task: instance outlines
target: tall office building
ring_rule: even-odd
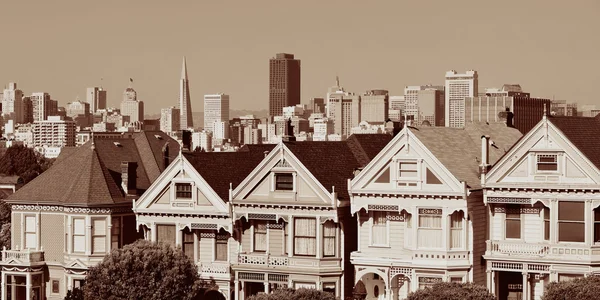
[[[180,122],[180,126],[181,130],[186,130],[193,127],[193,121],[190,95],[188,74],[187,71],[186,59],[187,58],[183,57],[182,69],[181,74],[179,96]]]
[[[33,103],[32,105],[31,97],[27,96],[22,97],[23,117],[23,124],[33,123]]]
[[[390,96],[389,99],[389,109],[392,110],[399,110],[404,111],[405,109],[405,96]]]
[[[13,119],[15,124],[23,123],[24,119],[23,108],[23,102],[22,100],[23,96],[23,92],[17,88],[17,83],[9,82],[8,88],[4,89],[2,96],[2,114],[5,120],[9,119]]]
[[[138,101],[137,96],[137,92],[130,86],[123,92],[123,100],[121,103],[121,115],[129,117],[129,123],[139,122],[143,122],[144,118],[144,105],[143,101]]]
[[[453,70],[446,72],[445,81],[445,127],[464,127],[464,110],[465,112],[464,101],[465,97],[478,97],[478,76],[477,71],[470,70],[463,74],[460,74]]]
[[[75,122],[77,126],[82,127],[87,127],[93,125],[92,120],[90,112],[90,104],[86,102],[79,101],[79,99],[78,100],[67,104],[66,109],[66,116],[70,117]]]
[[[389,94],[387,90],[368,90],[361,96],[360,103],[360,118],[361,122],[365,121],[369,123],[384,123],[387,121],[389,112]],[[358,124],[354,125],[357,126]]]
[[[510,112],[514,112],[514,100],[512,96],[479,96],[477,97],[465,97],[465,123],[480,122],[486,122],[490,123],[505,122],[507,121],[507,110]]]
[[[290,106],[294,106],[300,104],[301,94],[301,65],[300,60],[294,58],[294,54],[278,53],[275,58],[271,58],[269,62],[270,75],[269,80],[269,115],[271,119],[275,116],[281,115],[283,107]]]
[[[89,109],[92,114],[96,112],[97,110],[102,109],[106,109],[106,94],[107,94],[105,90],[101,87],[90,87],[88,88],[87,89],[86,96],[86,100],[89,105]]]
[[[204,129],[210,131],[214,133],[215,130],[213,127],[215,122],[225,122],[225,124],[229,125],[229,95],[221,93],[219,94],[212,94],[204,95]],[[216,137],[216,134],[212,135]]]
[[[405,103],[404,108],[404,113],[408,119],[415,121],[417,125],[421,125],[427,120],[426,124],[434,126],[444,126],[444,86],[422,85],[424,86],[407,86],[404,90],[404,97]]]
[[[346,92],[343,87],[340,86],[338,78],[336,76],[336,85],[329,88],[327,95],[327,101],[326,105],[327,109],[327,117],[331,120],[333,120],[334,128],[333,133],[339,135],[344,139],[351,135],[351,128],[358,125],[360,123],[361,111],[361,97],[352,93]]]
[[[31,94],[30,99],[32,103],[33,111],[33,121],[40,121],[47,120],[48,116],[55,116],[58,112],[58,103],[56,100],[52,100],[50,94],[43,92],[37,92]]]
[[[166,133],[173,133],[177,131],[181,128],[180,125],[180,109],[173,107],[165,108],[161,109],[160,130]]]

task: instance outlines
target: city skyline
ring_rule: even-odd
[[[595,53],[600,41],[593,28],[600,28],[600,4],[592,1],[573,3],[551,2],[542,7],[527,3],[505,1],[494,6],[473,1],[465,5],[381,2],[376,4],[308,1],[296,4],[294,14],[281,14],[290,7],[241,3],[233,7],[218,3],[189,3],[183,11],[181,5],[104,2],[88,4],[64,2],[60,4],[37,3],[32,9],[19,2],[6,3],[6,11],[27,11],[29,21],[25,24],[11,14],[0,20],[0,25],[12,29],[11,36],[53,46],[41,51],[36,47],[8,47],[2,50],[6,59],[0,78],[0,83],[17,82],[26,95],[36,92],[48,92],[63,106],[79,97],[83,99],[87,87],[102,86],[107,90],[107,106],[117,107],[130,77],[149,114],[158,114],[161,108],[177,105],[181,57],[187,56],[193,112],[202,111],[202,95],[223,92],[232,96],[231,107],[237,109],[268,109],[268,61],[276,52],[292,53],[302,61],[302,103],[307,103],[311,97],[323,97],[338,75],[342,84],[347,90],[358,94],[370,89],[386,89],[393,95],[401,95],[406,85],[442,84],[446,70],[477,70],[480,75],[479,88],[498,87],[505,83],[518,83],[534,97],[562,99],[582,105],[597,102],[589,87],[600,80],[600,60]],[[332,11],[344,15],[360,15],[375,22],[339,23],[339,19],[327,17]],[[233,22],[215,28],[216,10],[226,12]],[[188,38],[185,49],[175,41]],[[447,16],[452,16],[452,26],[448,26]],[[317,21],[304,22],[306,15]],[[95,48],[84,47],[94,41]],[[330,47],[333,42],[345,47]],[[553,22],[539,22],[542,18]]]

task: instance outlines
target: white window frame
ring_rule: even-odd
[[[395,183],[395,187],[405,189],[420,189],[422,184],[422,159],[407,159],[403,158],[401,159],[394,159],[394,169],[393,167],[394,173]],[[402,164],[415,164],[416,169],[416,173],[415,177],[401,177],[400,174]]]
[[[264,220],[252,219],[251,222],[251,246],[252,252],[263,253],[269,253],[269,233],[268,226],[269,222],[268,220]],[[266,247],[265,245],[266,251],[261,251],[263,250],[257,251],[255,248],[255,231],[256,223],[258,222],[265,222],[266,226]],[[215,234],[215,238],[216,240],[216,236]]]
[[[87,253],[87,238],[88,240],[87,231],[87,218],[84,216],[74,216],[71,218],[71,222],[72,226],[70,234],[70,238],[72,242],[71,251],[73,253],[79,254],[83,254]],[[83,251],[76,251],[75,248],[75,237],[77,236],[83,236]],[[75,232],[76,228],[75,223],[76,220],[83,220],[83,234],[77,234],[76,236]]]
[[[534,169],[536,174],[559,174],[562,169],[561,166],[561,161],[560,157],[561,157],[560,153],[554,152],[539,152],[534,154]],[[541,157],[552,157],[550,156],[554,156],[556,160],[556,170],[539,170],[538,166],[540,162],[539,161]],[[541,163],[542,164],[550,164],[548,163]]]
[[[170,188],[171,192],[170,193],[171,202],[180,202],[185,203],[196,202],[197,196],[197,188],[195,183],[192,179],[182,178],[176,178],[171,181]],[[177,198],[176,189],[176,184],[190,184],[191,186],[191,190],[192,194],[191,198]]]
[[[91,242],[91,254],[95,255],[98,254],[104,255],[109,252],[108,251],[108,244],[107,246],[109,233],[108,226],[108,221],[106,217],[92,217],[91,220],[92,227],[91,232],[91,238],[90,236]],[[94,237],[100,237],[103,235],[97,235],[95,234],[95,230],[94,221],[96,221],[97,220],[103,221],[105,222],[104,229],[104,251],[102,252],[95,252],[94,249],[95,244],[94,239]]]
[[[23,235],[23,249],[31,249],[36,250],[40,247],[39,242],[38,218],[36,214],[23,214],[23,229],[22,227]],[[28,247],[27,242],[27,235],[32,233],[35,237],[35,247]],[[27,231],[27,218],[32,218],[34,219],[33,226],[34,231]]]
[[[296,172],[290,171],[275,171],[271,172],[271,190],[272,192],[283,193],[295,193],[297,190],[297,176]],[[276,178],[278,174],[288,174],[292,176],[292,190],[278,190],[277,187]]]
[[[386,211],[369,211],[369,246],[372,247],[390,247],[390,219],[389,217],[390,213]],[[382,244],[374,244],[373,241],[373,236],[374,216],[373,212],[378,212],[385,213],[386,215],[386,243]]]
[[[416,230],[415,245],[415,249],[426,250],[437,250],[444,249],[445,245],[443,244],[439,247],[421,247],[419,242],[422,230],[435,230],[440,232],[442,237],[446,232],[444,228],[447,226],[449,215],[446,215],[441,207],[418,207],[416,211],[417,220],[415,224]],[[420,224],[420,220],[422,216],[439,216],[441,224],[439,228],[429,227],[422,227]],[[427,213],[426,210],[436,210],[436,213]],[[441,213],[437,213],[438,209]],[[425,212],[420,211],[424,210]]]
[[[215,233],[213,247],[213,251],[212,262],[223,263],[227,263],[230,261],[229,252],[229,236],[226,240],[226,242],[227,248],[226,246],[227,251],[226,258],[225,260],[217,260],[217,242],[218,238],[217,237],[221,234]],[[228,234],[224,234],[225,236]]]

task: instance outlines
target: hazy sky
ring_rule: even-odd
[[[405,85],[443,84],[445,71],[474,69],[479,71],[480,88],[499,87],[504,83],[518,83],[533,96],[564,99],[582,104],[600,104],[597,88],[600,83],[600,0],[543,0],[517,1],[446,0],[334,1],[330,0],[274,1],[207,1],[107,0],[91,1],[71,0],[3,1],[0,23],[2,29],[0,83],[15,81],[26,94],[39,91],[49,92],[62,106],[79,96],[84,99],[85,87],[102,84],[108,92],[108,105],[118,107],[131,76],[139,99],[145,102],[147,113],[157,113],[160,108],[176,105],[182,57],[187,55],[193,111],[203,111],[203,94],[223,92],[231,95],[231,107],[235,109],[266,109],[268,105],[268,60],[278,52],[294,53],[302,62],[302,100],[305,104],[312,97],[324,97],[328,87],[334,85],[336,73],[345,89],[357,93],[376,88],[388,89],[392,95],[401,95]]]

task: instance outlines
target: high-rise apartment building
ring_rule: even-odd
[[[313,111],[311,112],[313,113],[325,113],[326,111],[325,107],[326,107],[325,99],[323,98],[311,98],[309,102],[309,105],[308,109]]]
[[[550,110],[551,115],[562,116],[577,116],[577,103],[569,103],[568,104],[566,100],[552,100]]]
[[[198,147],[206,152],[211,152],[212,150],[212,133],[205,130],[204,130],[200,132],[193,132],[192,135],[192,147],[195,151]]]
[[[453,70],[446,72],[445,80],[445,127],[464,127],[464,101],[465,97],[478,97],[478,76],[477,71],[471,70],[467,71],[463,74],[460,74]]]
[[[139,101],[137,98],[137,92],[130,86],[123,92],[123,100],[121,103],[121,115],[129,117],[129,123],[139,122],[143,122],[144,118],[144,105],[143,101]]]
[[[90,113],[94,113],[100,109],[106,109],[107,93],[102,87],[88,87],[86,93],[86,100],[89,105],[89,109]]]
[[[389,106],[389,94],[387,90],[368,90],[361,96],[360,103],[360,122],[365,121],[369,123],[384,123],[388,120]],[[357,126],[357,124],[353,126]]]
[[[23,124],[33,123],[33,105],[30,97],[25,95],[22,99],[23,115]]]
[[[3,90],[2,97],[2,114],[5,120],[8,119],[14,119],[15,124],[24,123],[23,104],[22,97],[23,99],[23,92],[17,88],[17,83],[10,82],[7,88]]]
[[[339,80],[336,76],[336,85],[329,88],[327,95],[326,110],[327,108],[327,118],[333,121],[334,127],[334,133],[339,135],[345,139],[351,134],[351,128],[359,124],[361,116],[361,97],[352,93],[347,92],[339,83]]]
[[[192,113],[190,93],[189,86],[189,82],[187,70],[186,58],[183,56],[182,70],[181,72],[179,98],[180,120],[180,127],[183,131],[193,127],[193,118]]]
[[[66,120],[59,116],[50,116],[45,120],[39,120],[34,122],[33,131],[33,143],[34,147],[75,147],[75,122]]]
[[[223,122],[229,126],[229,115],[230,99],[229,95],[220,93],[218,94],[212,94],[204,95],[204,129],[213,132],[213,136],[217,136],[214,132],[215,130],[214,126],[215,122]],[[229,130],[227,126],[227,131]]]
[[[275,116],[281,115],[283,107],[290,106],[294,106],[300,104],[301,94],[301,64],[299,59],[294,59],[294,54],[278,53],[275,57],[270,59],[269,64],[269,68],[270,72],[269,76],[269,115],[271,119]]]
[[[390,110],[399,110],[404,111],[405,107],[405,96],[390,96],[389,99],[389,106]]]
[[[513,96],[479,96],[477,97],[465,97],[465,126],[467,123],[480,122],[486,122],[490,123],[505,122],[507,121],[507,111],[514,112],[514,100]]]
[[[161,109],[160,130],[166,133],[171,134],[177,131],[181,128],[180,125],[180,109],[174,107],[165,108]]]
[[[33,111],[33,121],[41,121],[46,120],[49,116],[53,116],[57,114],[58,110],[58,103],[56,100],[52,100],[50,94],[43,92],[37,92],[31,94],[30,98],[32,103]]]

